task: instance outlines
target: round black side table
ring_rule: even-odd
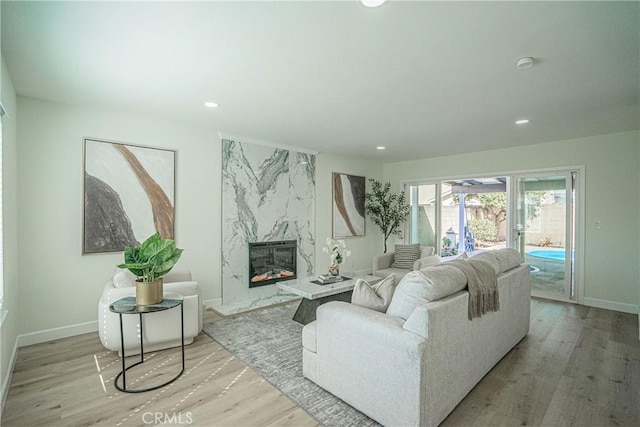
[[[110,311],[118,314],[120,323],[122,371],[115,377],[114,384],[115,388],[120,391],[130,393],[139,393],[154,390],[163,387],[179,378],[185,370],[184,333],[183,296],[176,293],[165,293],[163,301],[155,304],[147,305],[136,305],[135,297],[127,297],[117,300],[109,306]],[[144,363],[143,322],[143,314],[154,313],[171,309],[180,306],[181,318],[181,340],[182,368],[176,376],[161,384],[151,387],[143,389],[127,389],[126,382],[126,371],[134,367]],[[134,314],[139,315],[140,327],[140,361],[137,362],[127,367],[125,365],[125,353],[123,327],[123,315]],[[122,388],[118,384],[118,379],[122,376]]]

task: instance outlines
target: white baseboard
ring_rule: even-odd
[[[20,335],[18,337],[19,347],[42,343],[54,340],[98,331],[98,325],[97,320],[85,323],[74,325],[50,329],[36,332]]]
[[[18,339],[16,339],[14,345],[12,353],[10,362],[8,366],[6,378],[4,380],[0,391],[1,395],[0,414],[4,412],[4,409],[10,386],[17,357],[18,345]]]
[[[204,300],[204,304],[206,308],[209,308],[218,307],[222,305],[222,298],[213,298],[215,299]]]
[[[617,311],[626,313],[635,314],[639,313],[639,307],[636,305],[616,302],[605,300],[584,297],[583,301],[584,305],[594,307]]]

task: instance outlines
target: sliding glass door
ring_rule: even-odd
[[[434,246],[442,258],[459,256],[463,252],[487,251],[507,247],[516,248],[531,267],[532,295],[554,299],[579,301],[581,293],[577,276],[579,272],[576,268],[576,249],[582,247],[575,241],[581,237],[576,224],[582,224],[578,203],[584,170],[578,167],[574,170],[555,170],[530,173],[497,175],[484,177],[460,178],[418,183],[406,183],[403,189],[412,209],[405,231],[405,242]]]
[[[568,171],[560,173],[514,176],[515,222],[513,229],[513,246],[519,250],[525,261],[531,266],[532,294],[538,296],[559,299],[576,300],[575,273],[575,187],[577,172]]]

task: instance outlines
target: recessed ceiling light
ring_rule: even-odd
[[[387,148],[384,146],[377,146],[376,149],[379,150],[384,150]]]
[[[530,57],[526,57],[519,59],[516,63],[516,67],[519,69],[527,69],[533,66],[534,62],[534,59]]]
[[[360,3],[366,7],[373,8],[381,6],[385,4],[389,0],[360,0]]]
[[[530,122],[530,120],[528,119],[521,119],[516,121],[515,120],[515,124],[521,125],[522,124],[526,124]]]
[[[207,107],[211,108],[215,108],[219,107],[219,104],[217,102],[211,101],[207,101],[209,102],[204,102],[204,105]]]

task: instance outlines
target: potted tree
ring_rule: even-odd
[[[384,240],[384,253],[387,253],[387,239],[392,235],[401,235],[401,231],[400,226],[411,210],[411,206],[405,203],[404,191],[397,194],[391,193],[391,184],[388,182],[383,185],[380,181],[370,178],[372,192],[365,194],[366,202],[365,209],[372,221],[379,227],[382,232]]]
[[[137,276],[136,285],[136,305],[148,305],[158,303],[163,300],[163,281],[162,276],[166,274],[172,269],[179,259],[184,249],[176,248],[174,240],[162,238],[158,232],[146,239],[139,247],[126,247],[124,253],[124,263],[117,266],[120,268],[127,269]]]

